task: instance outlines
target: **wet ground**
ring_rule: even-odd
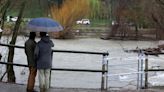
[[[84,89],[70,88],[50,88],[49,92],[164,92],[164,90],[155,89],[151,89],[143,90],[145,89],[141,90],[132,90],[128,89],[118,90],[110,90],[104,91],[106,90],[103,91],[99,89]],[[9,83],[0,83],[0,92],[12,92],[10,91],[15,92],[26,92],[26,85],[11,84]],[[39,88],[37,87],[35,87],[35,90],[39,92]]]

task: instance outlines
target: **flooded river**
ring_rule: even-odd
[[[157,41],[131,41],[109,40],[104,40],[97,38],[82,38],[80,39],[74,39],[64,40],[54,39],[53,41],[55,45],[54,50],[66,50],[81,51],[102,52],[109,52],[109,57],[107,58],[109,61],[109,72],[107,76],[108,76],[108,87],[113,88],[120,88],[128,86],[129,87],[136,88],[137,80],[137,74],[130,74],[136,72],[137,72],[138,58],[138,54],[136,53],[127,53],[123,51],[125,50],[129,50],[139,48],[148,48],[157,47]],[[60,71],[54,71],[52,72],[51,81],[51,86],[56,87],[81,88],[100,88],[101,86],[101,73],[80,72]],[[101,70],[102,66],[102,56],[100,55],[81,54],[73,53],[57,53],[57,52],[53,54],[53,68],[59,68],[80,69],[90,69]],[[28,68],[18,67],[14,67],[16,76],[17,83],[26,84],[28,75]],[[27,64],[26,57],[23,49],[15,49],[14,63]],[[158,66],[163,67],[164,67],[164,57],[162,56],[157,57],[153,56],[150,56],[149,59],[150,61],[149,66],[150,68]],[[161,77],[156,73],[152,73],[151,76],[150,82],[155,84],[159,84],[157,77]],[[24,42],[25,42],[27,38],[23,37],[18,37],[17,42],[16,44],[19,45],[24,46]],[[1,47],[1,53],[7,54],[7,48]],[[5,66],[1,65],[1,69],[4,70]],[[38,80],[36,77],[36,85],[38,85]],[[2,60],[4,60],[4,62],[6,57],[4,55]],[[155,81],[151,80],[156,76]],[[4,39],[1,42],[7,41]],[[39,39],[38,37],[37,42]]]

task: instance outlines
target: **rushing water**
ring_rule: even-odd
[[[109,62],[109,72],[108,76],[109,87],[124,87],[128,85],[135,87],[136,85],[136,74],[131,75],[119,75],[121,74],[128,73],[137,72],[137,53],[127,53],[123,51],[125,50],[136,49],[137,47],[140,48],[147,48],[156,47],[158,42],[156,41],[130,41],[108,40],[104,40],[97,38],[82,38],[80,39],[61,40],[55,39],[53,41],[55,45],[56,46],[52,49],[59,50],[64,50],[83,51],[104,52],[109,52],[110,54],[108,58]],[[54,71],[52,72],[51,81],[51,86],[58,87],[66,87],[71,88],[69,87],[78,88],[100,88],[101,86],[101,73],[80,72],[60,71]],[[55,52],[53,56],[53,68],[60,68],[81,69],[90,69],[101,70],[102,66],[102,56],[96,55],[83,54],[71,53],[59,53]],[[17,83],[26,84],[28,75],[28,68],[18,67],[14,67],[15,70],[16,78]],[[27,64],[26,57],[23,49],[15,49],[14,63]],[[160,65],[160,67],[164,67],[161,65],[163,58],[163,56],[157,57],[151,56],[153,57],[149,57],[151,62],[150,67],[157,65]],[[24,46],[24,42],[28,39],[23,37],[18,37],[17,42],[16,44],[19,45]],[[7,51],[7,48],[3,47],[0,47],[1,53],[3,53],[4,54],[2,60],[4,60]],[[0,72],[4,72],[4,70],[5,66],[1,65],[1,71]],[[3,43],[7,40],[4,37],[2,41]],[[38,80],[36,77],[36,85],[38,85]],[[149,80],[153,83],[157,83],[157,79],[156,82]],[[38,37],[37,42],[39,39]],[[158,61],[160,62],[155,62]]]

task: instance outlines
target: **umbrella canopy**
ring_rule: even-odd
[[[52,19],[48,18],[34,18],[30,21],[28,22],[30,23],[28,23],[26,28],[29,30],[31,30],[33,32],[56,32],[64,30],[63,29],[63,28],[59,23]]]

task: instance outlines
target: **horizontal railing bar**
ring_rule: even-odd
[[[144,71],[151,71],[149,72],[154,71],[164,71],[164,69],[149,69]]]
[[[60,68],[53,68],[50,70],[54,70],[65,71],[73,71],[77,72],[75,71],[82,72],[101,72],[102,73],[103,72],[104,73],[108,71],[96,70],[92,70],[80,69],[68,69],[64,68],[66,69]]]
[[[57,52],[70,53],[75,53],[86,54],[90,54],[103,55],[109,55],[109,53],[105,52],[95,52],[81,51],[77,51],[63,50],[53,50],[53,52]],[[1,46],[13,47],[16,48],[14,47],[19,48],[25,49],[24,48],[24,46],[21,46],[9,44],[4,44],[0,43]]]
[[[19,64],[7,62],[0,62],[0,64],[11,65],[24,67],[30,67],[27,65],[23,64]]]
[[[51,70],[65,71],[72,71],[85,72],[104,72],[102,73],[106,72],[108,71],[97,70],[93,70],[79,69],[70,69],[64,68],[66,69],[62,68],[51,68]],[[11,63],[5,62],[0,62],[0,64],[11,65],[23,67],[30,67],[28,65],[22,64]]]
[[[6,44],[0,43],[1,46],[13,47],[16,48],[14,47],[19,48],[25,49],[24,48],[24,46],[13,45],[11,44]]]
[[[108,53],[98,52],[94,52],[82,51],[76,51],[64,50],[53,50],[53,52],[58,52],[71,53],[77,53],[86,54],[90,54],[103,55],[108,55]]]
[[[158,53],[150,52],[145,52],[145,55],[155,55],[164,54],[164,52],[156,52]]]

